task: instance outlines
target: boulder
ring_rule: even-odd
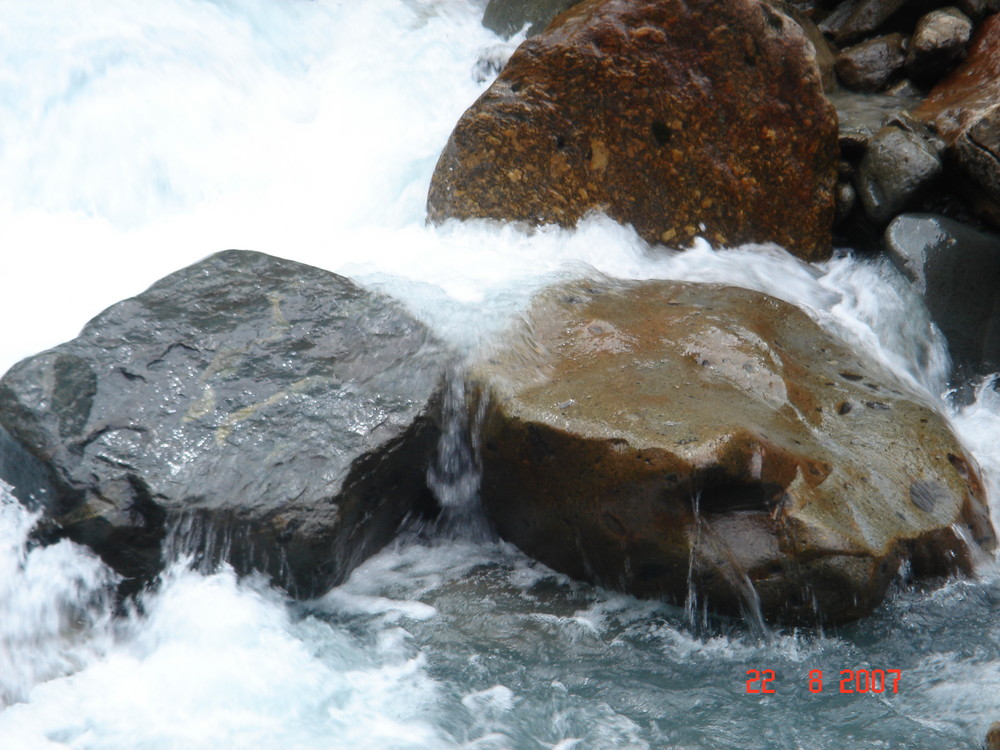
[[[788,16],[754,0],[720,3],[709,0],[585,0],[557,18],[544,33],[523,42],[494,83],[459,120],[437,164],[428,195],[428,220],[481,218],[571,226],[588,213],[601,210],[620,222],[631,224],[646,241],[685,245],[698,233],[719,245],[774,241],[806,259],[821,259],[830,255],[837,154],[835,113],[821,90],[812,47]]]
[[[885,251],[922,295],[933,320],[947,339],[951,358],[958,378],[993,373],[1000,369],[1000,235],[979,230],[954,220],[927,214],[903,214],[892,221],[885,233]]]
[[[295,595],[312,596],[343,579],[355,564],[386,544],[404,517],[426,505],[425,469],[436,445],[445,355],[427,329],[392,301],[323,270],[253,252],[227,251],[170,275],[136,297],[117,303],[91,321],[77,338],[17,364],[0,380],[0,424],[43,466],[55,489],[39,502],[57,534],[90,546],[121,575],[137,584],[157,574],[169,554],[192,553],[209,565],[226,558],[239,572],[262,570]]]
[[[971,37],[973,26],[972,21],[958,9],[952,6],[930,12],[920,19],[912,36],[906,58],[906,69],[909,76],[916,81],[931,82],[939,78],[960,59]]]
[[[961,170],[975,184],[970,190],[976,206],[983,216],[1000,225],[1000,14],[987,18],[980,26],[970,46],[966,60],[933,89],[914,114],[933,125],[946,142],[949,154]]]
[[[578,2],[580,0],[490,0],[485,10],[482,22],[484,26],[505,38],[509,38],[527,26],[527,36],[530,37],[542,32],[549,23],[559,14]]]
[[[862,158],[855,176],[855,186],[866,215],[875,225],[883,226],[894,216],[909,205],[939,177],[943,168],[940,153],[943,145],[920,123],[910,118],[897,116],[875,134]]]
[[[835,69],[840,80],[848,88],[859,91],[874,92],[883,90],[901,74],[906,57],[905,38],[902,34],[896,33],[870,39],[843,50],[837,58]]]
[[[796,307],[760,293],[716,285],[658,281],[625,284],[593,281],[561,286],[542,294],[519,329],[470,369],[471,392],[486,400],[482,420],[482,499],[499,533],[529,554],[565,574],[642,596],[685,602],[692,587],[710,609],[726,613],[755,608],[755,595],[766,618],[784,622],[842,622],[868,613],[880,602],[903,560],[909,559],[915,577],[969,570],[971,555],[963,535],[990,550],[996,542],[977,468],[936,410],[874,362],[858,357]]]

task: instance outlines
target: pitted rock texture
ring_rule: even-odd
[[[774,241],[807,260],[830,255],[837,154],[836,114],[822,92],[812,47],[789,17],[754,0],[720,3],[707,0],[586,0],[555,19],[544,33],[521,44],[493,85],[459,120],[439,160],[428,194],[429,220],[481,218],[572,226],[589,212],[602,211],[620,222],[631,224],[646,241],[685,246],[696,234],[723,245]]]
[[[859,358],[794,306],[757,292],[721,286],[656,281],[631,284],[584,282],[549,289],[537,301],[522,328],[470,370],[471,392],[486,400],[482,427],[483,501],[500,534],[546,564],[569,575],[640,595],[684,603],[690,579],[711,610],[734,613],[745,603],[746,581],[752,581],[767,619],[786,622],[846,621],[869,613],[880,601],[905,558],[917,577],[970,569],[968,550],[951,526],[960,525],[985,549],[996,541],[977,470],[940,415],[875,363]]]
[[[439,435],[437,416],[446,356],[428,330],[393,302],[330,272],[257,253],[228,250],[166,277],[138,296],[114,305],[90,322],[78,338],[16,364],[0,381],[0,424],[44,467],[25,477],[10,476],[19,497],[44,509],[47,532],[91,546],[119,573],[139,585],[160,571],[167,553],[193,553],[209,566],[225,558],[240,572],[261,569],[296,595],[315,595],[344,578],[353,566],[392,539],[402,519],[428,501],[424,472]]]

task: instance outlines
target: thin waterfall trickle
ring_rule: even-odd
[[[483,540],[490,539],[493,535],[480,501],[481,466],[480,462],[479,427],[486,409],[486,399],[479,399],[472,415],[466,398],[465,373],[457,367],[450,373],[442,410],[442,429],[435,460],[427,470],[427,483],[441,507],[437,528],[447,536]]]
[[[692,630],[696,630],[697,623],[695,618],[698,599],[697,590],[694,581],[694,567],[696,550],[699,542],[701,530],[701,518],[699,507],[701,494],[699,490],[692,498],[692,504],[694,519],[694,529],[689,549],[689,555],[687,581],[687,594],[684,607],[685,621]]]
[[[696,583],[696,568],[699,562],[720,575],[737,596],[741,613],[745,622],[754,636],[769,644],[773,639],[773,632],[764,621],[760,598],[747,573],[739,563],[725,539],[713,529],[710,521],[702,516],[700,509],[701,492],[697,492],[692,499],[694,524],[689,553],[687,592],[684,609],[686,622],[692,629],[697,630],[698,623],[696,619],[699,603],[699,595]],[[708,601],[706,596],[701,603],[702,615],[702,630],[707,624]]]

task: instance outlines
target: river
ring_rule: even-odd
[[[806,266],[776,247],[716,248],[699,239],[686,251],[648,246],[629,229],[595,216],[573,231],[547,228],[532,233],[484,221],[424,226],[424,199],[435,161],[453,125],[515,47],[480,27],[483,0],[101,0],[0,0],[0,326],[0,368],[71,337],[96,313],[170,272],[226,247],[253,249],[327,268],[397,297],[461,351],[472,353],[525,308],[532,293],[548,283],[587,274],[716,281],[765,291],[799,305],[825,327],[932,394],[984,471],[994,515],[1000,491],[1000,396],[984,383],[974,402],[958,410],[946,398],[947,355],[923,308],[891,269],[841,249],[830,262]],[[117,610],[107,593],[113,576],[91,553],[68,542],[37,549],[26,542],[34,518],[0,487],[0,748],[118,750],[435,748],[596,750],[608,747],[698,749],[978,748],[989,725],[1000,718],[1000,573],[994,560],[983,560],[977,580],[953,580],[935,588],[899,586],[871,618],[833,631],[763,631],[570,581],[525,557],[485,531],[471,483],[438,489],[452,504],[453,523],[406,530],[395,544],[365,562],[346,582],[315,601],[295,602],[257,577],[237,578],[228,568],[202,574],[179,560],[127,611]],[[887,673],[884,691],[841,692],[842,670]],[[748,670],[773,670],[772,693],[747,693]]]

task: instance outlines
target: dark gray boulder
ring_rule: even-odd
[[[825,33],[830,35],[840,45],[850,44],[873,33],[906,4],[906,0],[843,0],[836,9],[819,24],[819,28]]]
[[[227,251],[170,275],[140,295],[114,305],[91,321],[76,339],[18,363],[0,381],[0,423],[46,470],[56,491],[35,499],[59,534],[90,546],[127,580],[143,582],[162,569],[165,545],[200,556],[210,564],[226,558],[239,572],[262,570],[295,595],[313,595],[343,579],[353,566],[389,541],[405,516],[429,501],[424,474],[439,434],[437,416],[446,356],[427,329],[392,301],[323,270],[253,252]]]
[[[889,256],[922,294],[932,318],[947,339],[952,360],[959,375],[986,374],[1000,370],[1000,235],[984,232],[950,219],[928,214],[905,214],[896,218],[886,230],[885,245]]]
[[[843,50],[837,57],[835,68],[840,81],[853,90],[871,92],[883,90],[901,74],[906,57],[905,38],[903,34],[895,33],[873,38]]]
[[[873,137],[855,175],[855,186],[866,216],[876,225],[883,226],[894,216],[911,204],[941,175],[943,168],[941,157],[943,145],[927,128],[911,118],[895,117]]]

